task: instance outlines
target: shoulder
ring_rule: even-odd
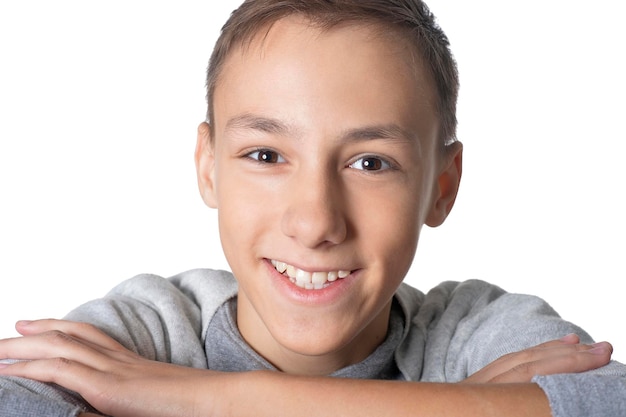
[[[106,298],[126,297],[131,298],[149,305],[158,304],[162,301],[170,302],[172,298],[186,298],[199,305],[207,301],[211,301],[223,303],[227,299],[235,295],[237,291],[237,284],[232,274],[226,271],[207,269],[192,269],[167,278],[153,274],[140,274],[124,281],[116,286],[107,294]]]
[[[191,311],[195,309],[200,316],[203,337],[210,321],[219,307],[228,300],[236,296],[238,289],[237,281],[231,273],[223,270],[203,269],[192,269],[167,278],[151,274],[142,274],[134,277],[122,283],[116,287],[108,294],[106,298],[129,297],[138,302],[149,305],[160,311],[174,310],[179,312],[188,311],[185,315],[196,315]]]
[[[500,334],[506,330],[524,330],[524,335],[536,335],[529,338],[528,343],[539,343],[549,337],[560,334],[565,331],[580,332],[584,334],[580,329],[563,320],[553,308],[543,299],[537,296],[528,294],[510,293],[498,286],[481,280],[469,280],[461,282],[443,282],[429,291],[417,302],[419,297],[407,295],[417,292],[407,285],[398,292],[399,301],[412,307],[405,308],[412,321],[432,330],[440,325],[453,330],[455,334],[464,333],[468,336],[475,335],[479,329],[491,334],[495,331]]]
[[[469,280],[462,282],[443,282],[424,294],[406,285],[398,290],[397,298],[407,318],[404,359],[409,363],[414,363],[421,359],[408,352],[419,347],[425,367],[421,377],[439,381],[457,381],[481,368],[504,354],[521,350],[548,340],[559,338],[568,333],[578,333],[584,341],[589,337],[582,329],[560,318],[547,302],[534,295],[510,293],[498,286],[481,280]]]
[[[396,293],[396,297],[407,316],[412,317],[418,314],[428,316],[432,320],[436,320],[446,311],[455,311],[462,315],[466,315],[472,310],[483,308],[506,293],[502,288],[482,280],[474,279],[460,282],[456,281],[445,281],[430,290],[425,294],[407,284],[402,284]]]
[[[128,348],[146,357],[164,361],[196,366],[206,365],[202,343],[209,323],[219,307],[237,293],[236,281],[229,272],[204,269],[195,269],[167,278],[152,274],[141,274],[120,283],[101,299],[93,300],[80,306],[69,313],[66,319],[94,324]]]

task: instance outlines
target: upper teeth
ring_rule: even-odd
[[[339,278],[341,279],[350,275],[350,271],[341,270],[325,272],[310,272],[299,269],[293,266],[280,261],[272,260],[270,261],[277,271],[288,276],[293,283],[302,288],[309,289],[322,289],[327,282],[333,282]]]

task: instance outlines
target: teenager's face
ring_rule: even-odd
[[[239,285],[237,320],[242,335],[254,349],[285,372],[323,374],[363,359],[385,338],[391,299],[411,264],[422,224],[442,222],[451,204],[444,201],[441,189],[441,158],[436,147],[438,124],[433,108],[435,101],[432,87],[425,73],[408,68],[408,52],[361,26],[344,27],[324,32],[310,27],[297,18],[287,18],[274,25],[267,35],[258,37],[249,48],[232,51],[223,70],[214,96],[214,137],[209,142],[207,125],[200,125],[197,155],[200,189],[207,204],[218,209],[220,235],[225,254]]]

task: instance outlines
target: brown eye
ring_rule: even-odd
[[[378,157],[374,156],[366,156],[360,158],[348,166],[352,167],[351,168],[368,171],[378,171],[385,170],[391,168],[390,163]]]
[[[259,162],[271,164],[275,163],[284,162],[284,160],[277,152],[267,149],[262,149],[249,153],[247,156],[252,159]]]
[[[368,170],[380,170],[382,167],[382,162],[380,159],[374,158],[364,158],[362,164],[363,169]]]

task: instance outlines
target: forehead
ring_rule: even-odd
[[[316,27],[303,17],[290,15],[261,30],[250,41],[232,50],[226,60],[219,76],[213,99],[214,123],[223,128],[228,117],[238,112],[269,113],[310,125],[320,122],[314,118],[323,116],[328,123],[329,113],[320,111],[324,107],[333,109],[332,118],[337,119],[338,125],[357,123],[374,118],[381,122],[392,122],[410,130],[429,131],[436,128],[434,87],[414,48],[397,33],[374,24],[342,24],[327,28]]]

